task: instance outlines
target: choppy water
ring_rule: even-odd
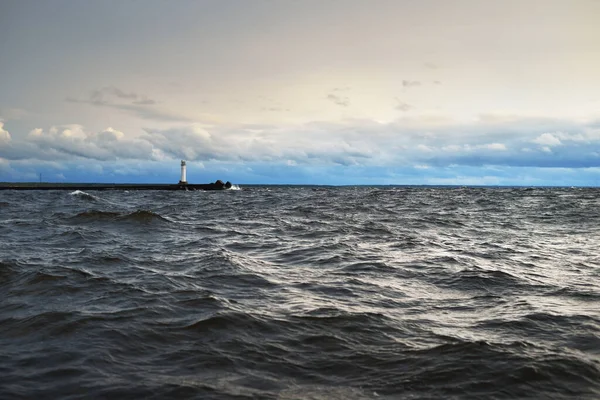
[[[0,192],[0,399],[25,398],[371,399],[600,398],[600,189],[248,187],[236,192]]]

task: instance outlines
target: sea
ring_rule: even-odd
[[[600,399],[600,188],[246,186],[224,191],[0,191],[0,399],[596,399]]]

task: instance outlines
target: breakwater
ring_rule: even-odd
[[[224,190],[233,187],[230,182],[223,183],[220,179],[215,182],[206,184],[125,184],[103,183],[0,183],[0,190],[80,190],[84,191],[97,190],[189,190]]]

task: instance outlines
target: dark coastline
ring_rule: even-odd
[[[5,183],[0,183],[0,190],[83,190],[87,191],[96,190],[187,190],[223,190],[228,189],[232,185],[228,182],[224,184],[220,180],[216,182],[205,184],[117,184],[95,183]]]

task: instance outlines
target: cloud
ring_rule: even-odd
[[[271,107],[264,107],[261,109],[262,111],[277,112],[288,112],[291,110],[288,108],[286,108],[275,106]]]
[[[26,135],[13,135],[12,140],[0,142],[0,157],[10,160],[94,160],[104,162],[133,161],[137,160],[163,162],[180,159],[206,163],[219,162],[242,166],[252,164],[291,165],[304,168],[330,165],[397,168],[419,165],[427,165],[436,168],[455,166],[484,167],[587,168],[600,166],[600,129],[593,124],[567,120],[518,117],[505,118],[486,116],[467,123],[450,119],[442,115],[413,114],[386,124],[367,119],[346,119],[336,122],[315,121],[303,124],[276,125],[260,124],[212,125],[190,124],[168,128],[145,127],[143,134],[133,137],[113,128],[93,132],[80,125],[65,125],[33,129]],[[548,134],[550,126],[554,126],[553,134]],[[2,135],[5,139],[9,137],[7,133]]]
[[[27,111],[23,109],[17,108],[0,108],[0,120],[18,120],[22,118],[23,116],[27,115]]]
[[[326,98],[331,101],[335,104],[340,106],[345,107],[349,106],[350,102],[349,98],[346,96],[339,95],[331,93],[329,94],[328,94]]]
[[[142,119],[166,122],[192,122],[189,118],[155,106],[159,103],[145,95],[132,92],[126,92],[113,86],[109,86],[101,89],[92,90],[87,99],[79,99],[71,97],[66,98],[67,102],[87,104],[99,107],[106,107],[129,113]]]
[[[557,137],[550,133],[543,133],[531,141],[534,143],[539,144],[545,146],[558,146],[562,144],[561,140]]]
[[[145,104],[155,104],[156,102],[152,99],[145,95],[138,94],[133,92],[126,92],[116,87],[112,86],[108,86],[100,89],[93,90],[90,94],[89,101],[92,102],[102,104],[107,103],[111,103],[114,98],[118,99],[129,100],[134,103]]]
[[[132,92],[128,93],[126,93],[119,89],[115,87],[108,87],[103,90],[114,94],[117,98],[128,99],[136,100],[141,97],[137,94]]]
[[[88,132],[82,125],[72,124],[70,125],[54,126],[47,130],[37,128],[30,131],[25,140],[15,141],[4,152],[0,147],[0,156],[13,160],[27,159],[50,160],[89,159],[93,160],[110,161],[122,159],[142,159],[147,160],[152,158],[152,146],[143,140],[127,138],[125,134],[110,127],[100,132]]]
[[[74,181],[133,182],[169,182],[178,179],[178,159],[187,159],[195,182],[213,181],[217,178],[224,178],[237,183],[261,183],[416,184],[597,184],[600,178],[600,131],[591,123],[554,119],[527,118],[482,118],[468,123],[452,120],[440,115],[420,115],[416,114],[388,123],[381,123],[366,119],[347,119],[336,122],[315,122],[292,125],[245,124],[213,126],[193,124],[166,129],[146,128],[142,135],[134,138],[122,131],[112,128],[92,132],[76,124],[33,129],[26,135],[13,134],[7,145],[0,144],[0,179],[37,180],[41,170],[48,179]],[[563,144],[551,147],[532,142],[550,131],[547,126],[554,126],[553,134]]]
[[[156,104],[156,101],[151,99],[139,99],[141,100],[137,100],[133,101],[133,104],[140,105],[152,105]]]
[[[0,144],[5,143],[3,144],[7,144],[11,139],[11,136],[9,132],[4,129],[4,123],[1,119],[0,122]]]
[[[156,129],[147,129],[146,135],[141,137],[166,155],[174,159],[181,158],[192,160],[214,160],[232,162],[261,162],[286,163],[290,161],[305,165],[320,165],[331,164],[350,165],[362,162],[377,155],[378,149],[365,143],[364,139],[355,138],[356,133],[348,132],[328,136],[326,132],[331,132],[332,127],[329,123],[322,125],[318,123],[313,125],[293,126],[285,128],[274,126],[236,126],[223,129],[202,127],[198,125],[164,130]]]
[[[412,80],[403,80],[402,82],[402,86],[405,88],[407,88],[419,86],[421,85],[421,83],[420,81]]]
[[[401,99],[396,98],[397,103],[395,107],[395,109],[403,112],[406,112],[414,108],[413,106],[400,100]]]
[[[506,145],[501,143],[490,143],[485,146],[487,149],[503,151],[506,151],[507,149]]]
[[[188,117],[162,109],[148,107],[148,105],[134,104],[110,105],[107,106],[120,110],[128,112],[143,119],[164,122],[192,122],[193,120]]]
[[[584,147],[582,142],[572,142],[570,146],[562,146],[560,152],[547,153],[544,148],[530,148],[526,145],[542,134],[533,121],[522,119],[510,123],[478,121],[468,124],[448,120],[441,117],[423,115],[400,119],[386,125],[368,120],[349,119],[336,123],[317,122],[294,126],[267,126],[207,127],[193,126],[163,130],[149,129],[143,138],[168,157],[198,160],[217,160],[229,162],[286,162],[290,160],[297,165],[375,165],[400,166],[422,164],[437,166],[462,165],[474,166],[497,165],[501,166],[578,167],[600,165],[600,138],[592,141]],[[580,126],[575,128],[587,133],[587,128]],[[569,125],[565,122],[556,121],[556,125]],[[572,133],[573,137],[580,138],[580,134]]]

